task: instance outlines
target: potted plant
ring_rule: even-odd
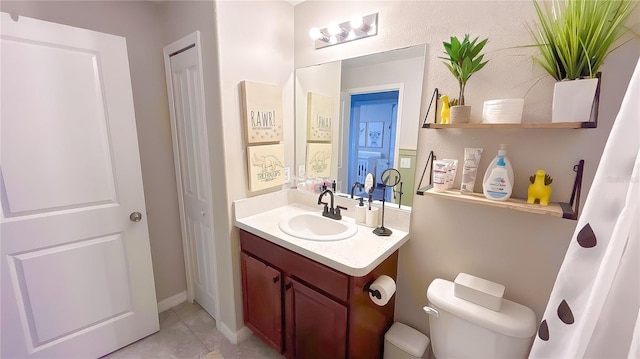
[[[535,59],[557,82],[554,88],[552,122],[585,122],[589,121],[599,79],[597,75],[604,60],[627,29],[623,26],[638,2],[633,0],[554,0],[550,2],[533,0],[539,23],[530,28],[536,46],[541,52]]]
[[[450,107],[450,119],[451,123],[464,123],[469,122],[471,109],[470,106],[465,105],[465,101],[464,92],[467,82],[472,75],[483,68],[488,61],[483,61],[484,55],[480,53],[488,41],[488,38],[478,42],[478,36],[471,41],[469,35],[470,34],[466,34],[461,42],[458,38],[452,36],[449,42],[442,42],[448,57],[438,57],[447,61],[443,62],[455,77],[459,85],[459,94],[457,99],[452,99],[452,101],[457,100],[457,105]]]

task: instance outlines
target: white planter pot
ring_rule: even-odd
[[[471,111],[471,106],[466,105],[462,106],[452,106],[450,109],[450,123],[454,124],[465,123],[469,123],[470,119]]]
[[[552,122],[588,122],[590,119],[594,100],[599,79],[593,78],[591,79],[583,79],[563,81],[555,83],[552,111]]]

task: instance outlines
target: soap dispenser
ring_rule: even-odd
[[[360,196],[359,200],[359,204],[355,207],[355,219],[357,224],[365,224],[366,222],[366,216],[367,208],[364,204],[363,202],[364,198]]]
[[[505,201],[511,196],[512,190],[512,184],[509,179],[508,172],[505,166],[504,156],[498,154],[498,160],[495,168],[493,168],[488,176],[483,183],[483,193],[487,199],[498,201]]]
[[[507,171],[510,182],[513,186],[514,180],[514,174],[512,166],[510,161],[507,155],[506,144],[500,144],[500,149],[498,150],[498,154],[494,158],[486,170],[483,179],[483,184],[486,182],[492,170],[497,167],[497,163],[499,159],[499,156],[502,156],[505,164],[504,166]]]
[[[368,208],[365,215],[365,224],[370,227],[374,227],[374,228],[378,226],[378,220],[379,216],[378,213],[379,209],[376,207],[372,207],[373,196],[374,188],[374,176],[369,172],[365,178],[364,188],[365,192],[369,194]]]

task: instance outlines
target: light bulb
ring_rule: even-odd
[[[357,15],[351,18],[350,23],[351,28],[356,29],[360,29],[363,25],[364,24],[363,19],[361,16],[357,16]]]
[[[349,33],[346,39],[347,40],[354,40],[356,37],[355,30],[352,29]]]
[[[337,36],[333,35],[331,37],[330,35],[329,43],[332,44],[336,44],[337,42]]]
[[[337,23],[334,22],[330,24],[329,25],[327,29],[330,35],[337,35],[341,34],[343,30],[342,29]]]
[[[309,32],[309,36],[314,40],[318,40],[323,38],[323,35],[319,28],[313,27],[315,28],[311,28]]]

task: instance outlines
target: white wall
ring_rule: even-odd
[[[266,83],[281,86],[283,90],[283,118],[285,153],[285,166],[293,166],[294,149],[293,100],[293,5],[283,1],[221,1],[215,3],[218,41],[221,111],[224,151],[225,164],[222,170],[226,178],[227,188],[227,202],[221,205],[229,214],[225,237],[218,243],[220,261],[223,268],[227,269],[223,274],[234,280],[228,286],[220,289],[221,293],[236,305],[221,309],[221,315],[231,330],[236,331],[243,327],[240,269],[240,254],[238,230],[232,226],[232,201],[273,190],[251,193],[248,189],[246,154],[246,146],[243,134],[240,89],[240,82],[244,80]]]
[[[202,71],[204,86],[204,95],[207,127],[208,131],[209,155],[211,172],[211,191],[215,209],[213,214],[214,226],[213,238],[216,257],[211,260],[216,268],[218,287],[218,304],[219,310],[217,323],[222,330],[230,325],[234,327],[237,320],[234,315],[235,299],[232,294],[234,286],[231,266],[225,259],[230,256],[225,251],[229,238],[229,212],[223,209],[227,208],[227,188],[225,172],[220,170],[225,164],[221,107],[220,81],[217,30],[215,24],[215,7],[213,1],[166,1],[161,3],[164,17],[164,23],[165,45],[173,42],[197,30],[200,34],[200,42],[203,66]]]
[[[157,300],[161,301],[186,290],[186,281],[181,239],[177,194],[171,140],[171,135],[162,51],[164,45],[162,12],[157,3],[145,1],[87,1],[1,1],[0,10],[20,15],[126,37],[130,69],[146,205]]]
[[[444,51],[441,43],[453,35],[460,37],[469,32],[474,36],[490,38],[485,50],[489,64],[469,81],[465,95],[476,121],[480,119],[483,100],[525,96],[524,122],[550,122],[553,80],[546,78],[532,86],[542,73],[525,54],[532,50],[511,48],[531,43],[525,22],[534,21],[535,11],[530,1],[398,1],[321,2],[311,1],[295,6],[295,66],[300,67],[423,43],[428,43],[426,81],[423,87],[422,118],[434,87],[438,87],[443,93],[457,94],[457,83],[438,57]],[[453,280],[459,272],[471,273],[506,285],[505,297],[531,307],[540,319],[575,226],[574,221],[429,197],[414,196],[410,239],[400,250],[398,286],[395,318],[428,333],[428,318],[421,308],[426,304],[426,287],[436,277]],[[481,174],[495,155],[499,143],[510,143],[509,154],[516,176],[514,196],[525,197],[529,176],[539,168],[546,169],[554,178],[552,200],[568,202],[574,178],[572,167],[580,158],[586,161],[582,198],[587,195],[606,140],[640,52],[640,41],[636,38],[612,54],[602,69],[603,78],[598,129],[572,130],[419,130],[417,177],[431,149],[441,158],[463,158],[463,147],[483,147],[485,151],[480,166]],[[310,27],[323,27],[332,21],[345,21],[355,13],[364,14],[379,12],[379,32],[377,36],[319,50],[315,50],[307,34]]]

